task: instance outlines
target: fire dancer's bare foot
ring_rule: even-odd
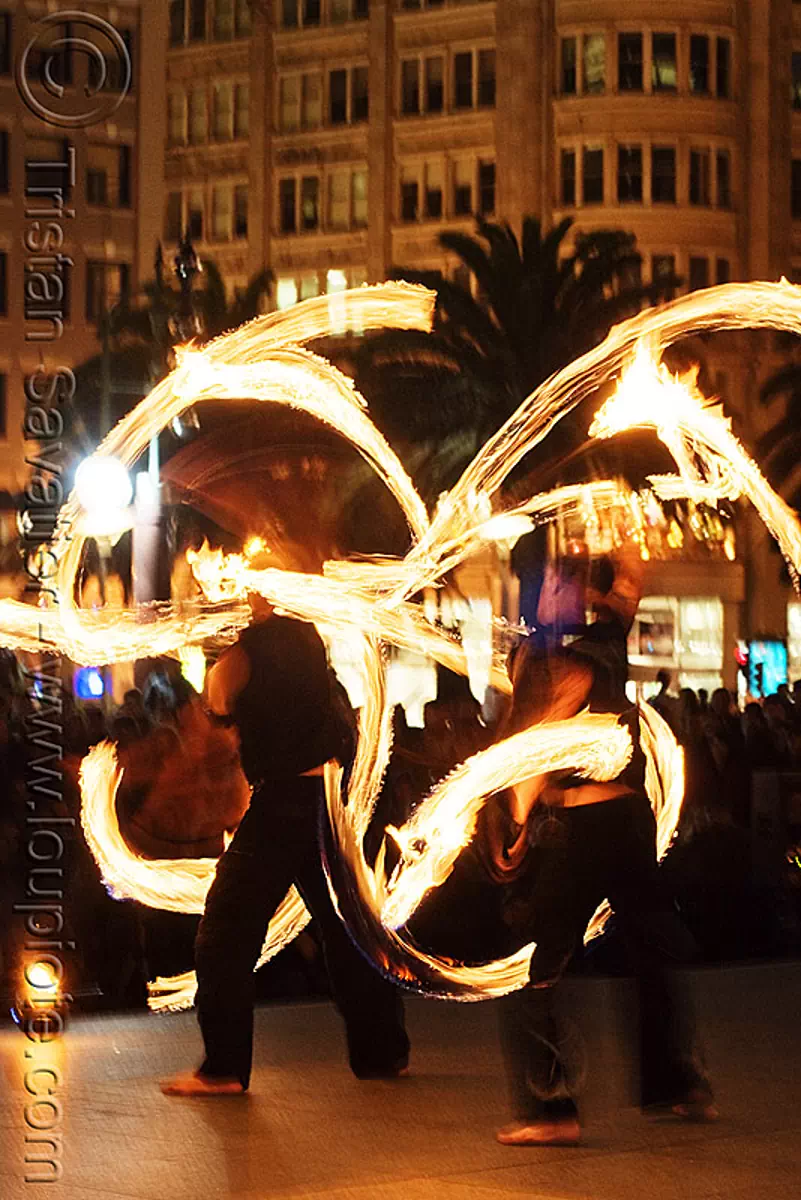
[[[499,1130],[496,1135],[497,1141],[504,1145],[535,1146],[549,1146],[560,1145],[573,1146],[579,1144],[581,1133],[578,1121],[570,1120],[546,1121],[531,1123],[516,1122]]]
[[[160,1082],[161,1091],[166,1095],[191,1097],[202,1096],[243,1095],[245,1090],[239,1080],[233,1077],[213,1077],[205,1076],[196,1071],[187,1071]]]
[[[718,1109],[713,1100],[707,1101],[690,1101],[677,1104],[672,1107],[672,1112],[687,1121],[698,1123],[713,1123],[719,1120],[720,1114]]]

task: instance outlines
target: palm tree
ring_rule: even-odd
[[[108,342],[108,354],[103,351],[76,367],[76,401],[73,416],[77,434],[84,443],[82,453],[97,443],[99,433],[100,403],[106,372],[110,389],[110,417],[114,423],[131,409],[169,369],[171,347],[177,339],[176,329],[181,302],[179,286],[164,279],[159,248],[154,279],[145,283],[138,295],[123,298],[101,321],[98,327],[99,340]],[[201,330],[198,340],[202,343],[257,316],[261,310],[262,298],[270,295],[274,276],[268,268],[256,273],[243,289],[237,289],[229,296],[220,272],[212,260],[204,260],[202,273],[203,285],[193,292],[193,302]]]
[[[634,235],[621,230],[602,230],[578,234],[566,253],[566,240],[574,220],[568,216],[547,233],[535,217],[526,217],[520,241],[508,224],[477,219],[476,236],[444,231],[438,239],[442,248],[457,257],[475,280],[475,293],[439,272],[416,272],[401,268],[393,269],[393,277],[425,285],[438,292],[433,332],[394,331],[368,339],[357,357],[357,377],[385,434],[400,444],[430,446],[435,463],[443,456],[444,477],[429,461],[427,470],[437,491],[449,482],[483,442],[512,414],[524,398],[549,376],[600,342],[614,324],[642,308],[670,296],[681,281],[672,275],[645,286],[640,282],[641,259]],[[551,463],[552,471],[582,442],[580,413],[558,424],[538,457]]]

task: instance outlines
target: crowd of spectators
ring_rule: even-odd
[[[801,683],[738,710],[732,693],[720,687],[709,695],[686,688],[673,695],[670,676],[664,672],[652,703],[672,728],[685,754],[686,793],[678,834],[663,867],[686,920],[710,962],[798,950],[800,872],[790,870],[774,889],[755,888],[752,869],[753,830],[752,785],[757,772],[801,773]],[[196,918],[162,913],[109,897],[79,827],[79,767],[91,746],[108,737],[113,740],[132,780],[144,763],[143,785],[118,807],[122,823],[157,780],[187,779],[187,771],[173,770],[193,738],[197,741],[197,695],[175,668],[158,667],[140,689],[131,689],[114,710],[76,701],[67,687],[61,691],[63,796],[60,811],[76,818],[76,831],[68,858],[69,917],[78,949],[78,972],[103,1005],[144,1005],[147,979],[189,968]],[[484,719],[466,681],[444,672],[437,700],[426,706],[424,729],[409,728],[401,707],[396,708],[393,754],[378,810],[366,844],[368,858],[377,855],[387,825],[401,826],[417,802],[457,764],[492,743],[498,733]],[[8,973],[14,958],[12,902],[25,887],[21,848],[26,796],[25,775],[32,752],[25,726],[37,708],[13,655],[0,652],[0,902],[3,914],[0,965]],[[479,856],[469,850],[458,861],[450,879],[419,910],[412,933],[429,948],[470,962],[499,954],[497,890],[482,872]],[[262,996],[316,995],[324,988],[322,962],[312,929],[263,974]],[[159,776],[162,762],[173,769]]]

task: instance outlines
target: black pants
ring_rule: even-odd
[[[253,1044],[254,970],[270,919],[293,882],[319,925],[334,999],[345,1023],[350,1064],[356,1075],[381,1074],[406,1065],[409,1048],[398,989],[383,978],[355,947],[332,905],[320,858],[318,833],[323,795],[322,779],[315,777],[291,777],[268,780],[256,792],[232,842],[218,864],[196,940],[195,959],[198,982],[197,1011],[205,1046],[205,1059],[200,1070],[210,1077],[233,1076],[249,1087]]]
[[[518,1118],[530,1121],[576,1115],[575,1086],[571,1073],[569,1038],[560,1027],[553,1001],[554,989],[574,953],[599,902],[608,897],[632,958],[640,983],[642,1104],[669,1104],[687,1097],[694,1088],[708,1089],[685,983],[670,969],[695,961],[699,951],[664,891],[657,863],[655,820],[646,796],[632,794],[582,807],[547,810],[535,832],[531,887],[525,899],[526,934],[536,943],[528,986],[504,999],[501,1011],[501,1030],[506,1052],[513,1105]]]

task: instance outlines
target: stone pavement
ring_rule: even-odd
[[[0,1096],[0,1200],[206,1200],[287,1197],[321,1200],[547,1200],[777,1200],[801,1194],[801,963],[701,970],[697,981],[708,1054],[724,1118],[714,1127],[689,1126],[666,1119],[645,1119],[632,1104],[634,1068],[621,1033],[631,1019],[631,988],[624,983],[596,979],[571,981],[570,1001],[580,1013],[589,1053],[584,1145],[577,1149],[510,1149],[494,1143],[494,1129],[508,1118],[493,1004],[455,1005],[412,999],[408,1005],[413,1047],[413,1075],[395,1082],[358,1082],[347,1071],[337,1015],[326,1004],[262,1008],[257,1015],[257,1067],[248,1097],[190,1100],[162,1097],[156,1078],[197,1062],[198,1038],[192,1014],[74,1017],[61,1044],[36,1061],[61,1065],[62,1178],[51,1184],[24,1183],[25,1092],[22,1080],[26,1039],[10,1025],[0,1026],[0,1055],[5,1085]]]

